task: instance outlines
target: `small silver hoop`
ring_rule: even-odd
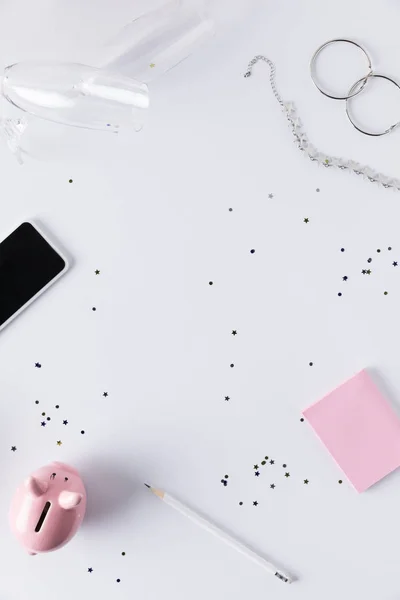
[[[311,59],[310,64],[310,72],[312,80],[315,85],[320,92],[327,97],[336,100],[347,100],[359,94],[364,88],[367,83],[369,78],[373,73],[371,60],[366,50],[359,44],[352,40],[343,38],[344,39],[333,39],[326,42],[317,49]],[[318,83],[315,70],[316,60],[320,53],[328,46],[335,43],[339,43],[340,42],[351,44],[361,50],[367,60],[368,66],[368,72],[366,76],[357,81],[357,85],[361,85],[358,90],[353,85],[348,95],[344,96],[335,96],[325,91]]]
[[[377,137],[385,135],[391,132],[400,125],[400,120],[382,132],[378,133],[374,133],[362,130],[354,121],[350,113],[349,107],[350,103],[348,100],[352,98],[351,94],[354,89],[364,80],[360,79],[350,88],[349,93],[349,99],[346,100],[346,113],[349,120],[355,129],[365,135],[373,137]],[[372,73],[368,78],[377,78],[386,80],[390,82],[396,86],[400,91],[400,85],[396,81],[389,77],[384,75]]]

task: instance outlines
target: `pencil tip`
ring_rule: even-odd
[[[146,483],[144,483],[145,486],[150,489],[152,487]]]

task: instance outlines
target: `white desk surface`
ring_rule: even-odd
[[[400,195],[378,188],[355,177],[307,162],[293,145],[291,135],[268,86],[268,71],[262,64],[248,81],[242,75],[253,54],[264,53],[275,61],[282,97],[296,102],[310,137],[322,150],[346,156],[400,177],[399,132],[380,140],[362,137],[346,122],[343,104],[329,101],[317,92],[309,78],[308,59],[319,44],[336,36],[354,37],[369,47],[378,70],[400,78],[399,3],[394,0],[371,1],[260,0],[247,17],[225,29],[211,43],[152,86],[152,108],[144,131],[123,137],[75,130],[35,122],[29,134],[34,154],[21,169],[5,146],[1,145],[1,231],[5,234],[26,218],[37,219],[66,247],[75,261],[71,272],[0,335],[1,445],[0,542],[2,569],[0,596],[6,600],[93,598],[276,600],[399,599],[400,470],[366,492],[357,495],[341,473],[306,423],[300,423],[301,410],[365,366],[371,368],[391,402],[400,406],[399,338],[400,334]],[[1,0],[0,53],[4,65],[27,58],[90,61],[96,45],[132,18],[130,3],[98,3]],[[6,513],[15,487],[33,469],[54,459],[69,462],[81,470],[90,496],[87,518],[77,537],[60,552],[34,557],[27,556],[10,535]],[[288,587],[199,529],[146,492],[144,480],[164,487],[299,576],[298,582]],[[255,478],[253,467],[267,454],[273,461]],[[394,106],[377,115],[370,104],[371,125],[379,123]],[[42,411],[52,418],[46,427],[40,427]],[[370,256],[371,276],[360,274]]]

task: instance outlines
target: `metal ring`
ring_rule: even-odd
[[[356,130],[368,136],[377,137],[385,135],[389,133],[393,130],[400,125],[400,121],[391,126],[387,129],[380,133],[375,133],[369,132],[362,130],[359,126],[355,124],[350,114],[349,107],[349,99],[346,99],[346,113],[350,123],[354,126]],[[400,90],[400,85],[394,80],[387,76],[379,74],[371,74],[369,77],[384,79],[392,83]],[[363,80],[363,78],[354,83],[348,93],[351,94],[352,90],[358,86]],[[350,94],[349,98],[352,97]]]
[[[352,40],[343,38],[344,39],[333,39],[326,42],[319,47],[315,52],[310,61],[310,71],[313,82],[319,91],[324,95],[329,98],[337,100],[346,100],[359,94],[364,88],[369,78],[373,74],[371,60],[366,50],[360,45]],[[361,50],[367,59],[369,71],[367,75],[359,80],[356,84],[361,84],[360,88],[356,90],[352,86],[351,90],[347,96],[335,96],[322,89],[316,79],[315,69],[316,59],[323,49],[324,49],[331,44],[341,42],[352,44]]]

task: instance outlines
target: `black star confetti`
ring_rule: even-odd
[[[260,476],[260,472],[259,471],[255,471],[255,473],[254,473],[256,477],[259,477]]]
[[[288,472],[286,472],[285,475],[286,478],[289,478],[290,477],[290,473]]]
[[[59,440],[56,442],[58,446],[61,446],[62,445],[62,441],[60,440]]]
[[[12,446],[11,449],[12,453],[13,452],[17,451],[17,447],[16,446]]]
[[[63,425],[68,425],[68,421],[67,420],[63,420]]]
[[[368,272],[364,269],[362,271],[363,276],[364,275]]]
[[[310,480],[306,479],[304,480],[304,484],[308,485],[309,481]]]
[[[395,267],[399,266],[398,265],[398,262],[396,261],[395,261],[391,264]]]
[[[237,330],[232,330],[232,335],[235,336],[237,335]]]
[[[269,461],[271,465],[275,464],[275,461],[273,460],[271,460]]]
[[[93,572],[93,568],[88,568],[88,573],[92,573]]]
[[[253,468],[254,470],[258,470],[259,468],[258,464],[254,465]]]
[[[229,396],[225,396],[225,401],[229,401],[230,399],[230,397]]]
[[[268,198],[271,199],[275,196],[271,193],[269,195],[268,193]]]
[[[42,427],[45,427],[46,426],[46,422],[44,421],[42,421],[41,424]]]
[[[253,506],[258,506],[258,501],[253,501]]]
[[[35,364],[36,369],[37,368],[41,368],[42,367],[41,363],[37,362]]]
[[[275,487],[275,484],[271,484],[270,487],[271,489],[275,489],[276,485]]]
[[[100,274],[100,270],[96,269],[95,271],[95,275],[99,275]]]
[[[309,224],[309,219],[307,218],[305,218],[304,217],[303,222],[307,224],[308,222]]]
[[[103,397],[108,397],[108,392],[104,392],[103,395]]]
[[[342,279],[343,281],[347,281],[348,280],[348,276],[343,276]]]

